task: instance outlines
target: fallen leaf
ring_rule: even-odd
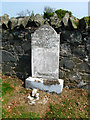
[[[51,113],[52,115],[52,112]]]
[[[48,113],[50,110],[51,109],[48,109]]]
[[[13,113],[13,115],[16,115],[16,113]]]
[[[59,115],[56,116],[59,117]]]
[[[11,109],[9,109],[8,112],[11,112]]]
[[[9,87],[14,88],[14,86],[12,85]]]
[[[11,102],[13,103],[11,104],[16,104],[17,102],[17,100],[15,100]]]
[[[2,98],[1,102],[5,101],[3,100]]]
[[[22,86],[24,83],[25,82],[21,82]]]
[[[11,76],[8,77],[11,78]]]

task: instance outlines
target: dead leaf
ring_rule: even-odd
[[[10,109],[8,110],[9,114],[12,110]]]
[[[9,87],[14,88],[14,86],[12,85]]]
[[[48,113],[50,110],[51,109],[48,109]]]
[[[21,82],[22,86],[24,83],[25,82]]]
[[[2,98],[1,102],[5,101],[3,100]]]
[[[11,76],[8,77],[11,78]]]

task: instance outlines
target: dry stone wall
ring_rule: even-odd
[[[59,35],[60,33],[60,63],[59,67],[60,67],[59,77],[65,80],[65,86],[67,86],[71,88],[76,87],[82,80],[87,83],[89,83],[88,78],[89,80],[90,70],[89,58],[90,54],[90,27],[89,23],[88,26],[85,26],[85,22],[84,20],[78,23],[81,25],[78,25],[79,27],[74,26],[70,20],[72,19],[70,18],[65,16],[60,22],[58,18],[57,21],[59,21],[55,24],[54,16],[56,17],[55,15],[49,20],[45,20],[41,17],[38,15],[35,17],[39,17],[38,16],[42,19],[39,20],[34,18],[24,17],[26,18],[15,18],[9,19],[7,15],[3,18],[3,22],[1,20],[0,24],[0,46],[1,44],[0,51],[0,56],[2,53],[2,63],[0,63],[1,66],[2,64],[2,73],[9,75],[17,76],[18,77],[24,80],[26,78],[31,75],[31,37],[35,30],[39,28],[42,24],[48,24],[54,28]],[[66,20],[67,23],[65,23],[65,18],[69,20]],[[54,24],[53,22],[54,20]],[[84,27],[83,25],[84,23]],[[2,24],[2,28],[1,26]]]

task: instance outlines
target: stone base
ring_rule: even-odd
[[[49,80],[40,78],[36,78],[28,77],[25,82],[25,87],[28,88],[33,88],[31,89],[36,88],[47,92],[60,94],[62,92],[63,86],[64,81],[62,79],[54,80]]]

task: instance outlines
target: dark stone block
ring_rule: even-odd
[[[16,65],[15,71],[19,73],[19,71],[21,75],[21,73],[24,74],[29,74],[27,75],[31,76],[31,60],[29,55],[24,55],[20,57],[18,62],[17,63],[17,67]],[[18,75],[19,75],[19,74],[18,73]]]
[[[87,53],[87,51],[85,51],[85,46],[81,46],[79,47],[73,47],[72,49],[72,53],[78,57],[82,58],[86,57]]]
[[[90,44],[87,44],[86,47],[87,53],[90,54]]]
[[[63,58],[60,62],[60,67],[62,67],[68,69],[73,69],[74,67],[74,63],[70,60],[68,59],[70,58],[65,58],[67,57]]]
[[[16,62],[16,60],[14,56],[12,55],[13,54],[7,51],[3,50],[1,51],[2,53],[2,61],[5,62]]]
[[[13,73],[13,69],[11,67],[13,66],[10,64],[3,64],[2,67],[2,73],[9,75],[12,75]]]
[[[79,21],[78,28],[81,30],[85,30],[86,28],[86,23],[84,18],[80,20]]]
[[[76,30],[72,31],[66,30],[67,31],[63,31],[61,34],[61,43],[65,42],[65,41],[69,43],[70,44],[75,46],[82,43],[82,36],[80,32]]]
[[[0,40],[2,40],[2,33],[0,31]]]
[[[90,66],[86,63],[80,63],[82,64],[78,64],[77,67],[79,70],[80,71],[82,71],[89,72],[90,68]]]
[[[64,78],[66,74],[65,75],[65,71],[61,71],[61,69],[59,73],[59,78]]]
[[[22,50],[21,46],[15,46],[15,52],[18,54],[16,55],[20,54],[23,54],[23,50]]]
[[[30,41],[27,42],[22,44],[22,50],[23,48],[24,52],[28,52],[26,51],[30,50],[31,47],[30,42]]]
[[[60,55],[65,56],[71,56],[71,52],[70,45],[69,45],[65,43],[63,44],[61,44],[60,47],[61,51],[60,49]]]

